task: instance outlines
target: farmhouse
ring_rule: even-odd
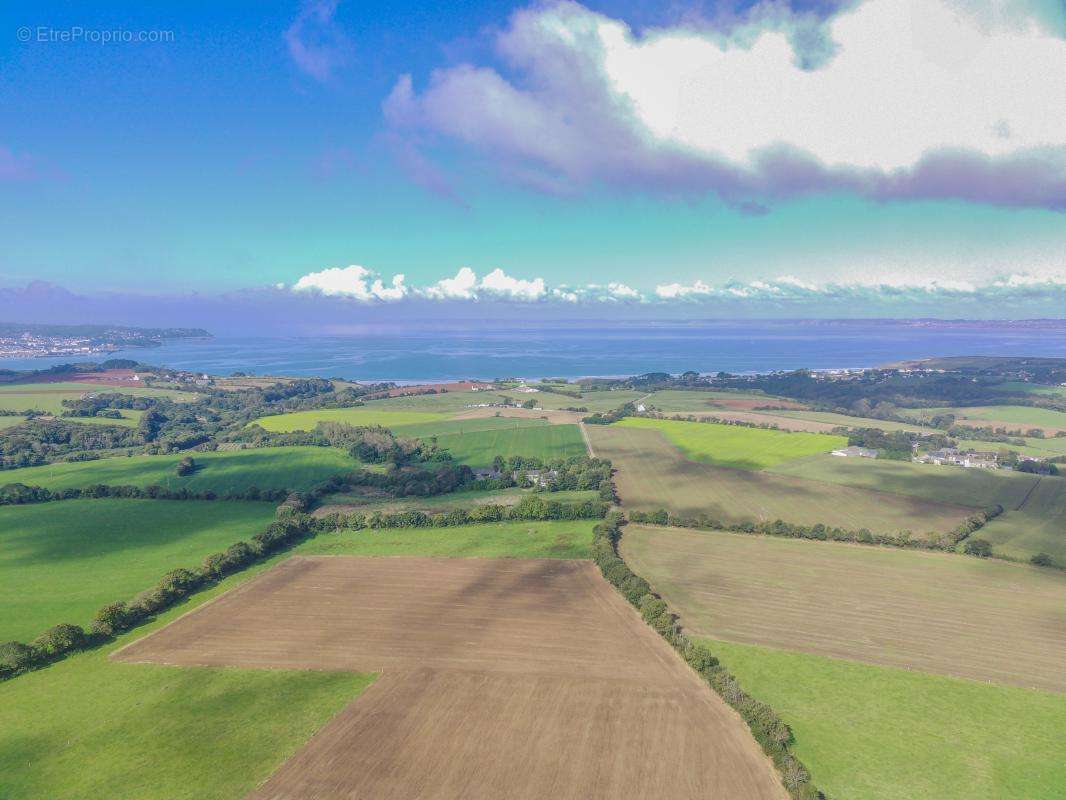
[[[874,458],[878,458],[878,452],[876,449],[857,446],[849,446],[831,451],[831,455],[841,457],[851,457]]]
[[[931,463],[939,465],[954,465],[968,468],[999,469],[998,454],[990,451],[970,451],[962,452],[955,448],[941,448],[914,458],[919,463]]]

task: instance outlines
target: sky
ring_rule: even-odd
[[[261,310],[335,321],[479,314],[582,317],[853,316],[1060,317],[1066,290],[1066,17],[1062,0],[873,0],[805,2],[464,2],[448,3],[319,1],[286,3],[4,3],[0,7],[0,314],[7,318],[213,319],[229,305],[246,309],[249,325]]]

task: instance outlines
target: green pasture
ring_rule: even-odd
[[[1018,381],[1009,381],[993,388],[1007,392],[1022,392],[1050,397],[1066,399],[1066,386],[1037,384],[1028,382]]]
[[[264,489],[308,490],[331,476],[349,472],[362,465],[336,448],[301,446],[156,455],[123,456],[80,462],[64,462],[0,472],[0,483],[20,483],[56,489],[81,488],[94,484],[147,486],[160,485],[173,490],[185,488],[195,492],[212,491],[221,494],[244,491],[253,486]],[[188,455],[196,462],[196,470],[189,476],[177,476],[177,464]]]
[[[0,416],[0,430],[16,426],[24,422],[26,418],[21,416]]]
[[[760,470],[788,461],[824,452],[847,445],[847,438],[832,435],[753,428],[736,425],[676,421],[638,417],[629,417],[617,422],[618,426],[659,431],[691,460],[739,469]]]
[[[486,431],[541,427],[549,425],[549,421],[541,418],[519,417],[509,417],[501,415],[458,419],[446,419],[430,422],[396,426],[391,428],[397,436],[419,438],[424,438],[454,434],[458,435]]]
[[[1040,478],[1038,483],[1018,510],[1012,510],[989,523],[975,535],[991,542],[994,553],[1012,558],[1027,560],[1037,553],[1045,553],[1051,556],[1059,567],[1066,567],[1066,477],[1045,476]]]
[[[92,797],[146,800],[238,800],[249,793],[370,684],[374,676],[351,673],[223,668],[185,668],[109,662],[108,654],[245,581],[282,559],[284,555],[231,577],[102,648],[73,655],[53,665],[0,684],[0,796],[6,800],[81,800]]]
[[[1038,480],[1037,476],[1007,471],[994,471],[881,459],[841,457],[823,454],[770,467],[771,472],[810,480],[899,494],[981,509],[997,504],[1013,510],[1023,502]]]
[[[10,384],[0,385],[0,409],[17,411],[34,410],[60,415],[67,408],[62,404],[62,400],[78,400],[86,394],[96,394],[115,393],[137,396],[164,397],[177,401],[196,400],[196,394],[165,389],[157,389],[142,387],[117,387],[91,383],[65,382],[50,383]]]
[[[489,466],[497,455],[505,457],[516,456],[536,457],[545,460],[586,455],[587,450],[578,425],[549,425],[545,426],[480,431],[472,433],[450,434],[436,437],[438,446],[449,450],[456,461],[476,467]]]
[[[268,431],[276,432],[309,431],[314,429],[319,422],[332,422],[358,426],[380,426],[391,428],[397,426],[430,423],[446,419],[447,415],[435,412],[397,411],[386,410],[374,405],[346,408],[318,409],[281,414],[262,417],[250,423],[259,425]]]
[[[334,533],[322,534],[299,545],[292,553],[302,555],[421,556],[516,558],[588,558],[595,520],[573,521],[514,521],[443,528],[341,530]]]
[[[772,406],[782,403],[783,399],[755,392],[730,391],[668,390],[661,390],[648,395],[644,400],[645,404],[654,405],[661,412],[713,412],[727,407],[730,401],[750,401],[759,405]]]
[[[395,498],[384,493],[351,491],[347,493],[341,492],[323,498],[319,507],[324,511],[341,511],[345,513],[396,513],[410,511],[421,511],[428,514],[439,513],[458,508],[467,509],[482,505],[492,505],[513,506],[533,490],[514,487],[501,490],[463,491],[425,497],[416,496]],[[573,491],[544,492],[539,495],[545,499],[571,503],[598,499],[598,492],[591,490],[571,490]]]
[[[924,418],[945,414],[954,414],[958,420],[967,420],[985,422],[993,427],[1005,427],[1011,430],[1031,428],[1049,428],[1066,430],[1066,412],[1029,406],[997,405],[995,406],[947,407],[920,409],[902,409],[903,412]]]
[[[12,640],[29,641],[54,624],[69,623],[87,626],[96,610],[107,603],[125,600],[154,585],[166,573],[174,568],[198,566],[204,557],[263,530],[275,516],[273,503],[107,499],[87,499],[18,506],[0,506],[0,642]]]
[[[123,409],[119,411],[123,418],[119,419],[99,416],[95,417],[56,417],[62,422],[78,424],[107,425],[125,427],[137,427],[144,413],[142,410],[127,409]]]
[[[852,428],[873,428],[885,431],[903,431],[919,433],[936,433],[934,429],[906,423],[853,416],[829,412],[811,411],[786,411],[767,412],[774,415],[801,420],[806,420],[831,424],[837,426]]]
[[[488,403],[503,403],[502,399],[498,393],[492,390],[475,392],[469,391],[461,391],[414,395],[367,401],[367,408],[393,412],[404,411],[430,413],[444,413],[453,414],[467,409],[474,405]]]
[[[854,800],[973,800],[980,797],[1001,800],[1050,800],[1066,796],[1066,761],[1061,757],[1066,728],[1066,695],[979,682],[764,647],[707,640],[707,646],[754,697],[773,706],[795,733],[794,751],[811,771],[813,782],[831,798]]]

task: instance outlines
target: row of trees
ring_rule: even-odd
[[[779,519],[775,521],[728,523],[705,516],[687,517],[672,514],[665,509],[629,512],[632,522],[698,529],[714,530],[826,541],[837,541],[918,549],[954,551],[958,544],[1003,512],[1002,506],[996,505],[983,511],[975,512],[951,531],[942,533],[932,532],[923,537],[915,537],[911,531],[903,531],[893,534],[874,533],[865,528],[854,530],[821,524],[805,525],[786,522]],[[992,555],[983,551],[974,555]]]
[[[28,644],[14,641],[0,644],[0,679],[5,679],[48,664],[73,652],[95,646],[171,607],[201,588],[287,547],[315,531],[317,522],[307,515],[296,515],[277,520],[247,541],[236,542],[224,551],[207,556],[198,569],[177,569],[167,573],[157,584],[128,601],[118,601],[104,606],[96,612],[88,631],[77,625],[65,623],[52,627]]]
[[[645,622],[660,634],[723,699],[739,713],[766,754],[772,758],[790,795],[797,800],[824,800],[824,795],[811,784],[809,772],[791,750],[794,739],[791,729],[770,706],[748,695],[706,646],[687,637],[667,603],[655,593],[644,579],[634,573],[620,556],[617,547],[624,521],[616,512],[595,527],[592,551],[595,562],[604,576],[640,613]]]
[[[184,488],[171,490],[158,485],[142,487],[127,485],[116,485],[96,484],[85,487],[76,487],[53,490],[38,486],[30,486],[20,483],[10,483],[0,487],[0,505],[17,505],[87,498],[122,498],[166,500],[282,501],[291,493],[286,489],[262,489],[252,486],[244,490],[227,492],[221,495],[211,490],[197,492]]]

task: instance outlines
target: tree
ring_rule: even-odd
[[[984,558],[992,556],[992,548],[991,543],[986,540],[978,538],[966,540],[964,547],[964,552],[968,555]]]
[[[1049,567],[1054,566],[1054,562],[1052,558],[1049,554],[1041,552],[1031,557],[1030,562],[1032,565],[1042,567]]]
[[[180,460],[176,468],[176,474],[182,477],[190,475],[194,473],[196,469],[196,464],[193,458],[188,455]]]

